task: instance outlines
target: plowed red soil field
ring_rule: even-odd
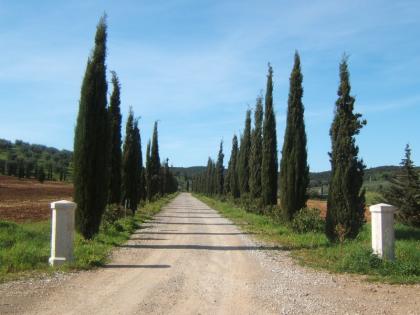
[[[315,208],[319,209],[322,217],[325,218],[327,210],[327,202],[322,200],[319,200],[311,199],[307,201],[307,206],[310,208]],[[368,208],[369,207],[366,207],[365,212],[365,217],[368,222],[370,222],[370,212]]]
[[[15,177],[4,176],[0,175],[0,220],[5,220],[18,222],[33,221],[40,221],[50,218],[51,215],[50,202],[66,199],[72,201],[73,185],[68,183],[47,181],[41,184],[37,180],[31,179],[19,179]]]

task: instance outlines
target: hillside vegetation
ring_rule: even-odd
[[[32,144],[19,140],[12,142],[4,139],[0,139],[0,174],[22,178],[37,178],[41,181],[46,180],[58,180],[63,181],[70,180],[71,170],[72,152],[67,150],[60,150],[53,147],[49,147],[38,144]]]

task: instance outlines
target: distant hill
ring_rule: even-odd
[[[399,166],[381,166],[377,167],[370,168],[365,170],[365,185],[368,185],[368,183],[377,182],[386,182],[396,174],[400,168]],[[326,171],[322,172],[318,172],[310,173],[310,186],[319,186],[322,184],[326,185],[329,181],[331,175],[331,171]],[[420,167],[415,168],[420,172]]]
[[[45,179],[50,180],[69,180],[69,176],[71,173],[72,152],[67,150],[60,150],[53,147],[49,147],[38,144],[31,144],[18,139],[14,143],[4,139],[0,139],[0,174],[11,176],[24,177],[29,178],[37,176],[41,170],[45,173]]]
[[[191,167],[171,167],[170,169],[172,173],[176,176],[182,176],[186,177],[191,178],[195,175],[196,175],[202,172],[207,168],[203,166],[193,166]]]
[[[381,166],[377,167],[371,168],[365,170],[365,180],[374,181],[383,180],[387,180],[395,174],[400,168],[399,166]],[[207,168],[204,166],[193,166],[191,167],[171,167],[172,172],[177,175],[191,177],[200,173],[204,171]],[[325,171],[321,172],[311,172],[310,175],[311,185],[315,185],[317,186],[321,184],[328,184],[331,173],[331,171]],[[416,168],[420,171],[420,167]]]

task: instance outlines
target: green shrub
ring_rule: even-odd
[[[262,213],[264,208],[263,204],[261,199],[253,200],[248,193],[239,199],[240,201],[240,206],[246,211],[252,213]]]
[[[323,219],[321,218],[320,214],[320,210],[315,208],[303,208],[296,214],[292,221],[291,225],[294,231],[301,233],[316,232],[320,232],[324,231],[324,227],[325,223]]]
[[[121,205],[115,204],[110,204],[112,205],[107,205],[107,206],[103,215],[102,220],[102,224],[113,224],[118,220],[126,216],[126,211]],[[131,210],[129,210],[129,211],[131,215]]]

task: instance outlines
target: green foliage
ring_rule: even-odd
[[[303,208],[297,212],[294,217],[291,223],[292,229],[298,233],[319,232],[323,232],[325,228],[325,222],[320,216],[320,210],[315,208]]]
[[[223,141],[221,141],[219,150],[218,157],[216,165],[216,169],[217,189],[217,193],[218,195],[222,195],[224,192],[224,169],[223,162],[224,158],[223,149]]]
[[[247,109],[246,116],[244,132],[241,138],[240,147],[238,155],[238,162],[237,167],[240,195],[249,193],[249,173],[250,171],[249,166],[249,162],[251,151],[251,111]]]
[[[159,194],[161,189],[160,172],[161,167],[159,154],[158,135],[158,125],[155,121],[154,127],[151,146],[150,151],[150,197],[153,198]]]
[[[355,239],[346,241],[342,243],[330,243],[323,232],[296,233],[290,226],[278,222],[270,216],[248,212],[242,208],[229,203],[202,196],[196,196],[201,200],[218,211],[223,215],[239,225],[244,232],[252,233],[258,238],[278,246],[279,250],[291,250],[293,257],[303,264],[318,269],[324,269],[334,272],[351,273],[368,275],[370,280],[392,283],[406,284],[411,283],[420,283],[420,229],[399,224],[395,225],[396,239],[396,260],[393,262],[381,260],[371,253],[370,225],[365,225]]]
[[[137,205],[141,200],[145,200],[146,198],[145,177],[143,165],[142,144],[140,131],[138,125],[138,119],[136,119],[134,125],[134,136],[135,142],[134,140],[135,146],[135,159],[137,164],[136,168],[137,191]]]
[[[147,200],[149,200],[149,202],[152,198],[152,189],[151,185],[152,179],[151,160],[151,143],[149,139],[146,150],[146,165],[145,169],[146,177],[145,175],[146,186],[146,192]]]
[[[98,233],[102,215],[108,200],[109,180],[109,168],[110,148],[109,137],[110,130],[107,108],[107,88],[105,59],[106,55],[106,48],[107,28],[105,17],[102,17],[98,24],[95,39],[95,47],[87,63],[85,75],[83,80],[74,140],[74,200],[78,206],[76,210],[76,228],[85,238],[90,239]]]
[[[37,180],[41,183],[43,183],[45,180],[45,174],[44,169],[41,165],[38,169],[37,176]]]
[[[411,150],[408,143],[405,149],[405,157],[402,159],[400,172],[395,177],[390,180],[390,187],[385,192],[385,199],[391,204],[397,207],[397,217],[399,221],[408,225],[416,227],[420,227],[420,182],[418,174],[414,167],[414,163],[411,159]]]
[[[178,182],[176,178],[172,173],[169,167],[169,159],[166,159],[164,164],[162,168],[161,176],[162,190],[161,188],[162,194],[162,195],[175,193],[178,189]]]
[[[307,153],[306,146],[307,142],[304,119],[304,107],[302,103],[303,90],[302,83],[303,77],[301,73],[300,58],[296,51],[295,56],[293,69],[290,78],[290,85],[286,129],[284,138],[280,168],[280,205],[284,216],[288,221],[292,220],[296,212],[305,207],[307,198],[307,189],[309,182],[309,167],[307,161]]]
[[[145,194],[148,201],[154,200],[166,194],[176,192],[178,189],[178,181],[170,169],[168,159],[166,159],[164,164],[160,165],[159,149],[158,144],[158,137],[157,122],[155,122],[152,143],[149,140],[146,151],[146,167],[141,177],[143,182],[145,182]]]
[[[13,143],[4,139],[0,139],[0,174],[11,176],[16,176],[22,178],[35,178],[39,180],[40,176],[39,172],[43,169],[43,180],[56,180],[65,181],[70,179],[71,175],[70,165],[72,158],[72,152],[65,150],[59,150],[55,148],[37,144],[32,144],[17,140]],[[45,173],[45,169],[49,170],[48,174]]]
[[[214,195],[216,192],[217,183],[216,172],[216,166],[214,162],[210,157],[208,160],[206,175],[206,185],[207,193],[210,195]]]
[[[228,168],[229,180],[229,190],[233,198],[238,198],[240,195],[239,182],[237,169],[238,157],[238,140],[236,135],[233,136],[231,154]]]
[[[350,94],[351,89],[346,55],[340,65],[340,85],[338,91],[338,98],[336,102],[335,116],[330,131],[332,146],[332,151],[330,154],[332,173],[329,188],[326,224],[326,233],[328,238],[332,241],[342,241],[349,238],[355,238],[359,232],[364,222],[365,200],[365,194],[362,188],[364,167],[363,161],[358,159],[358,147],[355,143],[355,137],[366,122],[361,119],[361,115],[353,113],[355,99]]]
[[[265,100],[265,104],[263,128],[262,159],[261,183],[262,189],[262,200],[265,205],[273,205],[277,204],[278,161],[277,154],[277,140],[276,127],[275,114],[273,106],[273,83],[272,79],[273,75],[273,71],[271,65],[269,65],[267,80],[267,86]]]
[[[114,224],[116,221],[126,216],[126,212],[122,205],[118,204],[108,204],[104,212],[102,220],[102,224],[103,226],[110,225]]]
[[[366,201],[366,205],[372,205],[385,202],[384,201],[384,198],[381,193],[370,191],[366,191],[365,196]]]
[[[110,120],[110,143],[111,147],[110,151],[111,153],[110,174],[109,197],[109,203],[120,203],[122,199],[121,194],[121,173],[122,163],[121,140],[121,123],[122,119],[120,109],[120,84],[116,72],[112,72],[112,77],[113,91],[110,98],[109,116]]]
[[[261,175],[262,153],[262,134],[263,112],[262,98],[260,95],[257,99],[254,114],[254,127],[252,131],[251,140],[251,145],[250,168],[250,176],[249,180],[250,194],[252,198],[257,199],[261,199]]]
[[[126,135],[123,148],[122,167],[122,190],[123,204],[129,208],[134,213],[136,210],[139,202],[141,198],[139,186],[141,183],[142,168],[140,135],[138,127],[138,121],[134,119],[134,115],[132,109],[130,108],[126,126]]]

